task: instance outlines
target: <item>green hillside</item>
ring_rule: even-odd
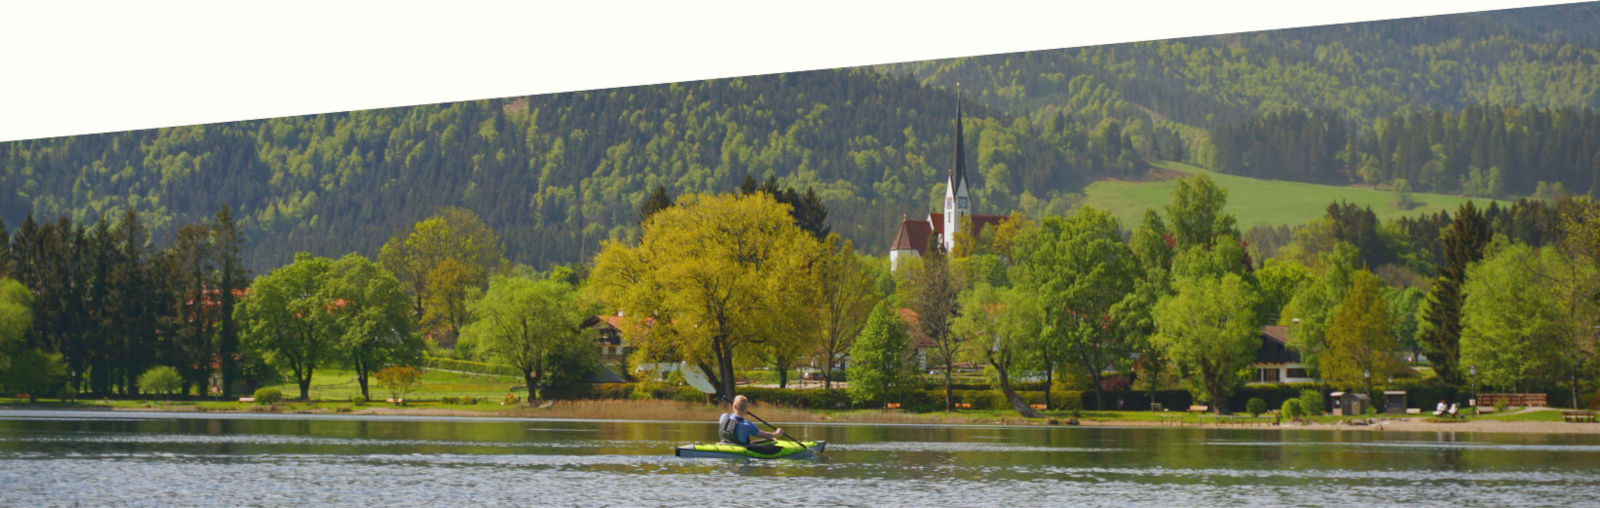
[[[1469,198],[1447,195],[1414,193],[1411,198],[1421,205],[1408,211],[1395,207],[1396,197],[1393,192],[1359,187],[1346,187],[1250,178],[1209,171],[1186,164],[1173,162],[1152,163],[1159,168],[1190,174],[1203,172],[1228,191],[1227,211],[1235,215],[1241,228],[1245,229],[1258,224],[1296,226],[1319,218],[1325,215],[1329,202],[1344,201],[1371,208],[1381,221],[1386,221],[1405,216],[1414,216],[1457,208]],[[1128,230],[1137,226],[1147,208],[1161,208],[1171,201],[1172,180],[1143,181],[1137,182],[1108,179],[1091,183],[1085,190],[1085,205],[1110,210]],[[1487,206],[1492,200],[1474,199],[1479,206]]]

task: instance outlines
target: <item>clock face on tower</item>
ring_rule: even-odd
[[[960,198],[959,199],[959,207],[964,208],[968,207],[968,200],[966,197],[962,197]]]

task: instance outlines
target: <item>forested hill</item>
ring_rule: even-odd
[[[256,273],[287,263],[298,250],[333,256],[353,251],[372,256],[392,234],[448,205],[476,211],[503,239],[510,259],[538,267],[585,260],[604,238],[629,236],[636,227],[637,205],[648,190],[663,184],[671,193],[732,191],[748,174],[758,179],[774,174],[785,187],[814,188],[831,210],[832,227],[870,252],[883,249],[900,215],[922,215],[939,195],[952,157],[956,96],[950,91],[859,69],[814,72],[150,130],[0,144],[0,215],[13,229],[29,212],[45,221],[66,214],[86,223],[130,206],[144,213],[159,242],[168,240],[177,225],[207,219],[225,203],[234,207],[248,239],[244,261]],[[980,212],[1066,210],[1069,193],[1094,176],[1136,174],[1145,164],[1114,124],[1090,128],[1056,121],[1037,128],[969,102],[964,109],[967,150]]]
[[[1220,123],[1236,123],[1289,108],[1328,110],[1360,123],[1427,107],[1453,111],[1481,104],[1591,108],[1600,108],[1600,3],[1580,4],[1190,38],[898,64],[879,67],[893,74],[911,76],[928,85],[950,86],[960,81],[984,103],[1015,112],[1050,116],[1060,111],[1079,116],[1125,118],[1150,114],[1204,129]]]

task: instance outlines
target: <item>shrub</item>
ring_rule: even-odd
[[[268,387],[256,390],[253,395],[255,402],[267,404],[274,404],[283,400],[283,395],[280,389]]]
[[[405,366],[393,366],[377,371],[376,377],[380,385],[389,391],[393,400],[402,401],[409,389],[420,381],[424,373],[421,369]]]
[[[1509,401],[1505,398],[1497,398],[1494,404],[1495,412],[1504,414],[1509,408]]]
[[[182,388],[182,379],[176,369],[170,366],[157,366],[146,371],[138,377],[137,384],[142,392],[153,394],[157,393],[169,396]]]
[[[1301,411],[1307,416],[1322,416],[1323,398],[1320,392],[1316,390],[1307,389],[1301,391],[1298,400]]]
[[[1301,417],[1303,412],[1300,406],[1300,401],[1297,399],[1288,399],[1283,402],[1280,411],[1281,415],[1285,418],[1297,418]]]
[[[1250,398],[1246,404],[1246,411],[1253,416],[1258,416],[1267,411],[1267,405],[1265,401],[1259,398]]]

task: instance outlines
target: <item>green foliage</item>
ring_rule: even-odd
[[[847,370],[849,380],[848,393],[853,401],[858,404],[887,401],[905,388],[903,381],[909,378],[911,346],[906,323],[899,315],[890,300],[885,300],[875,306],[859,336],[850,349],[851,361]]]
[[[268,363],[281,371],[289,371],[301,389],[300,400],[308,400],[310,382],[317,366],[335,359],[339,336],[336,314],[345,308],[321,293],[332,264],[331,260],[302,253],[297,255],[295,262],[256,279],[252,284],[250,294],[242,300],[236,310],[236,318],[241,324],[242,338],[246,348],[264,357]]]
[[[577,302],[577,295],[573,288],[560,282],[513,276],[497,276],[490,280],[489,290],[481,299],[471,303],[470,308],[475,320],[464,328],[461,333],[477,342],[488,357],[498,363],[512,367],[524,378],[530,391],[530,403],[539,388],[573,383],[593,371],[598,364],[598,351],[592,337],[578,329],[588,315]]]
[[[23,341],[24,335],[31,327],[33,315],[33,300],[31,292],[15,279],[0,277],[0,373],[11,367],[8,353]]]
[[[1298,399],[1288,399],[1283,402],[1279,412],[1283,418],[1293,419],[1302,417],[1303,415],[1300,402]],[[1254,400],[1261,400],[1259,399],[1251,399]]]
[[[408,299],[398,278],[378,265],[357,255],[349,254],[332,263],[320,292],[325,301],[332,302],[328,310],[332,314],[334,333],[338,333],[336,354],[355,372],[364,397],[369,397],[369,377],[374,372],[392,365],[412,365],[420,362],[425,345],[415,326]]]
[[[283,400],[283,396],[282,391],[276,388],[269,387],[265,387],[256,390],[253,394],[255,402],[263,404],[274,404]]]
[[[1418,311],[1417,342],[1426,348],[1426,355],[1439,377],[1449,383],[1460,384],[1463,380],[1459,361],[1464,299],[1463,286],[1466,279],[1468,266],[1483,258],[1483,248],[1490,240],[1489,222],[1470,202],[1463,205],[1441,237],[1443,262],[1439,268],[1440,273]]]
[[[406,393],[423,377],[423,371],[414,367],[402,366],[393,366],[377,371],[376,376],[381,386],[390,391],[392,399],[403,400]]]
[[[1321,362],[1321,371],[1325,380],[1336,385],[1369,389],[1374,382],[1380,383],[1401,372],[1403,366],[1394,353],[1400,349],[1394,335],[1394,324],[1380,293],[1382,282],[1367,270],[1356,271],[1345,298],[1335,311],[1331,325],[1327,332],[1327,351]]]
[[[1322,416],[1324,405],[1323,397],[1320,391],[1309,389],[1301,390],[1298,400],[1300,408],[1303,413],[1310,416]]]
[[[1568,364],[1584,350],[1578,341],[1589,338],[1594,330],[1586,329],[1595,315],[1595,302],[1589,299],[1596,278],[1594,266],[1576,264],[1552,247],[1536,249],[1523,245],[1506,245],[1504,237],[1498,237],[1483,260],[1469,266],[1462,291],[1466,296],[1462,309],[1461,362],[1477,368],[1477,379],[1480,384],[1516,391],[1548,386],[1576,366]]]
[[[1228,395],[1241,384],[1259,346],[1259,329],[1253,310],[1257,302],[1256,292],[1238,275],[1229,273],[1219,277],[1180,277],[1174,281],[1175,294],[1161,300],[1155,310],[1158,332],[1153,339],[1166,353],[1195,392],[1208,397],[1215,411],[1225,412]]]
[[[43,395],[53,394],[66,381],[68,369],[61,354],[46,353],[38,349],[30,348],[13,355],[10,368],[4,372],[3,384],[8,390],[27,394],[30,402]]]
[[[1245,405],[1246,412],[1250,413],[1253,416],[1258,416],[1267,411],[1267,403],[1263,400],[1259,398],[1250,398]]]
[[[168,366],[157,366],[146,371],[138,377],[137,382],[140,391],[146,393],[170,395],[179,391],[182,387],[182,379],[175,368]]]

